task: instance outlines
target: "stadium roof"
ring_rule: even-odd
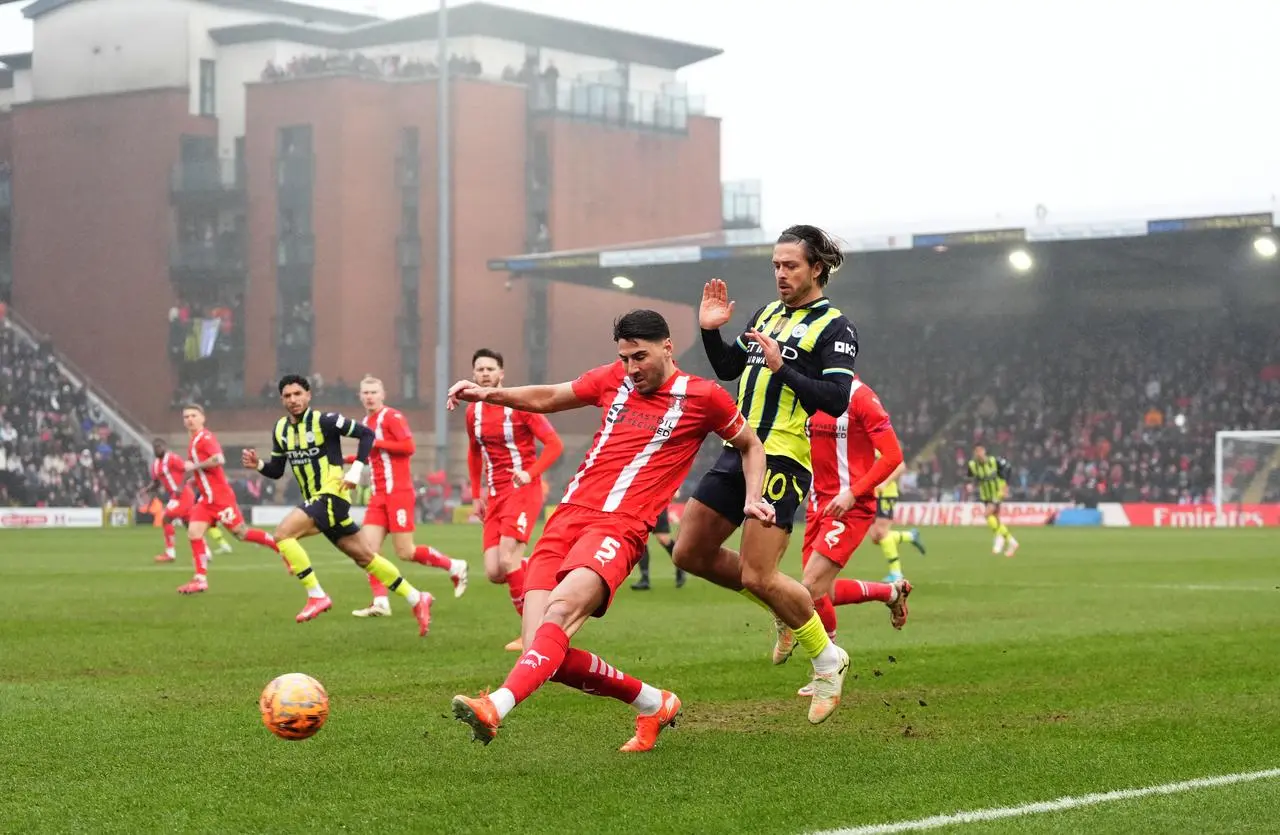
[[[19,53],[0,55],[0,63],[11,70],[23,70],[32,68],[32,52],[27,52],[23,53]]]
[[[643,65],[675,70],[720,55],[719,49],[623,31],[556,17],[509,8],[485,2],[471,2],[448,10],[448,32],[451,37],[484,36],[579,54],[596,56]],[[210,35],[219,44],[231,44],[280,39],[334,49],[356,49],[378,45],[435,40],[438,33],[439,13],[431,12],[393,20],[377,20],[343,31],[326,30],[283,21],[264,22],[211,29]]]
[[[837,234],[847,254],[884,259],[874,262],[883,267],[894,261],[894,253],[929,255],[949,251],[950,266],[961,267],[966,253],[979,260],[991,258],[993,247],[1003,256],[1010,246],[1023,245],[1034,251],[1037,245],[1095,241],[1098,271],[1105,272],[1121,258],[1158,264],[1171,272],[1196,268],[1184,254],[1170,253],[1168,236],[1199,232],[1242,233],[1280,226],[1280,219],[1274,209],[1249,213],[1052,224],[954,231]],[[622,287],[653,298],[688,301],[689,285],[717,275],[726,275],[747,266],[752,270],[772,254],[776,233],[759,229],[722,231],[600,248],[524,254],[488,260],[489,270],[609,289],[613,276],[624,276],[632,284]],[[904,273],[925,274],[947,269],[928,259]]]
[[[1212,230],[1268,228],[1280,224],[1280,213],[1269,211],[1243,214],[1087,223],[1049,224],[1033,227],[941,232],[837,235],[846,253],[886,251],[963,246],[1140,237],[1151,235]],[[490,271],[542,273],[568,269],[651,266],[759,258],[771,254],[776,235],[763,229],[717,231],[673,238],[599,248],[523,254],[488,260]]]
[[[288,0],[199,0],[205,3],[222,7],[288,16],[304,22],[313,22],[352,27],[380,20],[377,16],[350,12]],[[77,0],[37,0],[23,10],[24,17],[34,20],[44,15],[81,1]]]

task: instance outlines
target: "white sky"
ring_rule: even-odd
[[[764,224],[770,229],[798,222],[893,231],[922,223],[940,230],[1029,221],[1038,202],[1048,206],[1050,220],[1137,217],[1153,214],[1271,209],[1280,185],[1280,112],[1274,87],[1280,64],[1280,0],[785,0],[498,0],[505,5],[723,48],[726,54],[682,73],[692,93],[705,96],[710,112],[723,118],[723,178],[763,180]],[[436,0],[325,0],[325,4],[397,17],[436,8]],[[0,53],[30,49],[30,28],[13,6],[0,9]]]

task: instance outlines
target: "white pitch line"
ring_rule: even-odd
[[[942,586],[969,586],[974,587],[997,586],[1004,588],[1079,588],[1156,590],[1202,592],[1273,592],[1277,589],[1273,586],[1248,586],[1213,584],[1103,583],[1080,583],[1046,581],[1042,582],[958,581],[938,580],[929,581],[929,585]]]
[[[1205,788],[1215,787],[1280,777],[1280,768],[1202,778],[1136,789],[1129,789],[1071,797],[1013,807],[1004,807],[942,815],[910,821],[856,827],[818,832],[813,835],[882,835],[889,833],[919,831],[960,824],[983,822],[1065,810],[1156,795],[1167,795]]]

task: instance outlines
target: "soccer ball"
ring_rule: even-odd
[[[321,729],[327,719],[329,708],[329,698],[323,686],[315,679],[299,672],[280,676],[270,682],[261,693],[259,705],[264,725],[274,734],[282,739],[299,740],[309,738]]]

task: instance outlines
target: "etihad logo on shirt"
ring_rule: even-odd
[[[304,450],[286,450],[287,459],[292,462],[305,462],[311,459],[318,457],[324,453],[324,450],[318,447],[314,447]]]
[[[747,350],[749,363],[759,364],[764,362],[763,349],[757,342],[751,342]],[[778,349],[784,360],[795,360],[799,358],[799,353],[794,347],[786,345],[780,344]]]

